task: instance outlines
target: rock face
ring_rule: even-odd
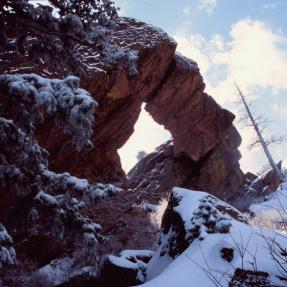
[[[222,108],[209,96],[204,91],[204,84],[196,63],[181,56],[175,54],[167,75],[161,83],[157,91],[147,102],[146,108],[155,120],[171,132],[173,139],[173,145],[169,144],[159,147],[157,152],[150,155],[141,161],[128,175],[129,187],[137,189],[143,188],[151,192],[160,192],[164,190],[169,190],[174,186],[179,186],[207,191],[225,200],[231,200],[244,181],[244,176],[238,163],[241,156],[237,149],[241,142],[241,138],[232,123],[234,115]]]
[[[67,136],[55,128],[52,122],[48,119],[37,130],[37,135],[40,142],[50,153],[50,169],[60,172],[67,171],[76,176],[103,182],[120,181],[124,181],[124,174],[117,151],[128,139],[132,133],[140,112],[141,105],[145,102],[147,111],[151,114],[155,121],[163,125],[173,136],[174,145],[171,156],[176,163],[171,163],[165,168],[180,169],[176,174],[176,179],[170,181],[168,187],[186,180],[192,181],[195,176],[189,177],[192,173],[186,162],[200,162],[204,159],[206,165],[199,164],[202,168],[197,176],[198,183],[197,187],[212,191],[218,194],[227,188],[231,188],[230,194],[242,183],[242,174],[237,162],[240,156],[237,149],[241,140],[232,124],[235,115],[222,108],[208,95],[204,91],[205,85],[196,63],[182,56],[175,54],[176,43],[166,34],[160,30],[143,23],[130,19],[120,19],[118,28],[113,37],[113,41],[124,47],[128,47],[137,51],[139,56],[138,67],[138,75],[130,76],[127,71],[119,69],[111,65],[105,65],[99,61],[98,55],[91,49],[79,48],[79,56],[88,68],[88,75],[82,84],[99,103],[95,121],[93,138],[94,148],[90,151],[75,152],[74,148],[67,142]],[[60,77],[67,76],[65,70],[58,71],[51,67],[35,67],[28,63],[25,57],[15,59],[12,54],[2,53],[1,57],[6,59],[0,69],[2,73],[12,69],[16,72],[26,73],[35,72],[47,77]],[[192,182],[186,186],[195,186]],[[223,182],[228,178],[228,184]],[[231,156],[232,160],[227,160]],[[179,174],[184,171],[184,175]]]
[[[136,191],[145,190],[150,194],[154,194],[158,193],[164,195],[165,192],[171,190],[172,186],[177,186],[199,190],[204,190],[213,194],[220,198],[231,202],[237,199],[239,192],[239,187],[244,183],[244,175],[241,170],[238,162],[241,155],[237,149],[241,141],[241,139],[236,129],[232,126],[228,131],[226,136],[222,143],[198,161],[194,161],[184,154],[176,158],[174,150],[175,148],[171,141],[157,148],[157,150],[147,156],[136,165],[128,174],[128,186]]]
[[[103,254],[117,252],[123,248],[153,248],[158,226],[151,224],[152,213],[143,207],[149,205],[151,210],[163,197],[167,198],[172,187],[177,186],[204,190],[230,202],[236,196],[244,176],[240,169],[238,162],[240,155],[237,149],[241,142],[241,138],[233,125],[234,115],[221,107],[208,95],[204,92],[205,85],[196,63],[182,56],[175,54],[176,44],[169,36],[160,30],[143,23],[130,19],[120,19],[118,28],[113,37],[113,41],[124,47],[128,47],[137,51],[139,56],[137,75],[131,76],[124,70],[114,66],[101,63],[95,51],[79,47],[79,56],[88,68],[87,76],[82,82],[82,87],[89,91],[99,104],[95,117],[93,140],[93,150],[76,152],[73,146],[68,143],[68,137],[55,127],[53,120],[46,115],[45,122],[36,128],[37,140],[49,151],[49,169],[59,173],[66,172],[92,182],[119,183],[123,188],[123,193],[118,197],[109,198],[101,202],[92,200],[83,205],[82,198],[71,198],[70,206],[64,202],[60,205],[40,207],[40,217],[31,218],[27,227],[27,215],[34,197],[14,201],[13,197],[4,192],[0,192],[0,220],[15,233],[16,251],[22,261],[28,259],[37,264],[44,273],[51,268],[58,269],[73,267],[73,261],[69,256],[76,243],[84,240],[81,236],[86,233],[92,238],[99,232],[84,232],[82,223],[100,223],[107,240],[96,250]],[[143,103],[156,122],[163,125],[173,135],[173,141],[161,146],[153,153],[144,158],[126,177],[121,165],[117,150],[124,145],[132,133]],[[25,56],[21,57],[5,51],[0,53],[1,64],[0,73],[36,73],[46,77],[64,78],[68,73],[64,68],[60,71],[52,67],[33,66]],[[27,237],[25,231],[35,226],[33,219],[39,222],[39,226],[55,222],[55,229],[64,227],[69,239],[64,246],[45,233],[51,233],[51,228],[45,225],[41,236]],[[123,274],[122,286],[128,281],[134,284],[139,270],[132,267],[128,272],[111,264],[105,268],[103,282],[113,273]],[[170,249],[170,256],[174,257],[185,249],[190,242],[185,240],[186,230],[183,229],[183,220],[177,217],[179,229],[174,230],[179,237],[174,240],[181,243]],[[70,277],[74,284],[62,286],[80,286],[91,280],[87,274],[89,270],[81,270],[87,272]],[[170,226],[167,211],[163,227],[167,230]],[[54,215],[53,210],[59,212],[59,218]],[[19,222],[11,214],[18,214]],[[67,274],[69,270],[65,269],[62,273]],[[21,225],[23,230],[16,229]]]
[[[146,108],[157,122],[163,125],[166,129],[170,131],[174,140],[174,154],[176,157],[182,154],[186,154],[192,159],[197,161],[218,145],[224,138],[234,119],[234,115],[228,111],[223,109],[216,103],[214,99],[204,93],[205,85],[196,63],[182,56],[176,55],[171,65],[168,75],[161,84],[158,90],[148,102]]]
[[[257,176],[251,173],[252,172],[247,172],[244,176],[244,183],[239,191],[238,190],[237,196],[232,198],[231,203],[235,206],[242,211],[248,211],[250,206],[253,204],[263,203],[269,196],[279,188],[280,184],[280,180],[272,168],[261,175]],[[277,165],[281,171],[281,160]]]
[[[50,152],[50,169],[60,172],[67,171],[79,177],[100,181],[111,180],[124,176],[117,150],[123,146],[133,132],[133,127],[139,116],[141,105],[148,98],[155,93],[160,83],[165,76],[174,56],[176,44],[166,33],[149,25],[130,19],[120,19],[118,29],[114,34],[113,41],[124,47],[128,47],[138,52],[139,59],[138,64],[138,75],[130,76],[127,71],[101,63],[98,54],[91,49],[79,48],[79,56],[87,66],[88,72],[87,78],[82,82],[81,86],[89,91],[98,102],[99,106],[96,114],[93,138],[94,147],[92,151],[76,153],[73,147],[67,143],[67,137],[60,131],[54,128],[52,122],[47,119],[43,125],[38,128],[38,137],[40,141]],[[49,77],[64,77],[68,72],[56,70],[52,67],[35,67],[26,59],[5,52],[0,55],[4,62],[0,69],[1,74],[13,70],[14,72],[27,73],[35,72],[41,75]]]
[[[198,190],[203,190],[211,193],[219,198],[230,202],[237,198],[239,188],[244,184],[244,175],[240,169],[239,160],[241,155],[237,148],[238,148],[241,142],[241,137],[233,125],[228,130],[223,141],[203,160],[200,168],[199,177],[195,179],[195,181],[187,184],[187,188],[195,188]]]
[[[280,184],[280,180],[277,175],[275,171],[272,169],[270,169],[263,174],[259,176],[254,179],[253,180],[250,185],[250,188],[254,189],[258,194],[263,193],[261,194],[267,195],[275,191],[276,191]],[[281,169],[282,162],[280,161],[277,165],[279,169],[280,171]]]
[[[150,194],[159,194],[163,196],[174,186],[182,186],[187,178],[192,176],[192,172],[196,173],[196,163],[186,156],[179,158],[175,158],[173,151],[174,149],[172,141],[170,141],[158,147],[155,152],[148,155],[137,164],[128,174],[127,178],[129,187],[138,193],[142,190],[146,191]]]

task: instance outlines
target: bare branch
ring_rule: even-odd
[[[260,116],[255,117],[253,112],[252,111],[251,106],[252,108],[252,103],[248,103],[245,97],[237,84],[235,82],[235,86],[237,90],[239,97],[246,112],[246,116],[250,119],[249,120],[248,126],[250,126],[255,129],[256,135],[256,139],[250,144],[249,149],[251,149],[259,145],[261,145],[262,148],[271,166],[282,183],[284,180],[284,176],[283,174],[275,162],[268,148],[268,145],[272,143],[280,143],[282,140],[282,138],[278,138],[272,137],[274,138],[267,139],[263,137],[263,134],[267,127],[268,120],[263,118],[264,117]]]

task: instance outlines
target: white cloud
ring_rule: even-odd
[[[192,10],[190,6],[187,6],[182,9],[182,13],[186,16],[190,16],[191,14],[191,12]]]
[[[268,9],[269,11],[269,9],[273,10],[277,8],[278,4],[279,3],[274,2],[270,2],[270,3],[263,4],[263,9]]]
[[[281,104],[281,105],[277,103],[276,103],[272,105],[272,110],[276,113],[277,113],[278,116],[282,118],[282,120],[285,120],[286,122],[287,114],[287,105]],[[286,132],[287,134],[287,131]]]
[[[190,28],[193,24],[194,23],[190,20],[187,20],[182,23],[188,28]]]
[[[287,66],[287,37],[272,31],[268,25],[263,22],[245,19],[238,22],[231,28],[229,41],[225,41],[220,35],[215,35],[210,39],[206,39],[199,35],[187,35],[183,33],[176,33],[174,37],[178,43],[178,50],[187,56],[198,62],[202,73],[207,81],[208,91],[216,94],[220,94],[220,102],[223,103],[234,100],[230,93],[234,94],[232,86],[234,82],[238,82],[241,88],[249,92],[255,91],[259,88],[264,89],[270,89],[273,95],[284,89],[287,89],[287,78],[286,74]],[[220,80],[217,85],[212,85],[209,81],[208,73],[211,68],[217,67],[225,65],[228,71],[226,78]],[[228,89],[229,95],[223,92]],[[218,74],[219,78],[222,75]]]
[[[198,6],[199,10],[203,10],[209,15],[211,15],[216,7],[218,3],[217,4],[217,0],[199,0],[199,4]]]
[[[245,94],[252,92],[256,93],[257,97],[264,96],[264,100],[266,104],[265,108],[262,113],[270,112],[279,119],[283,130],[287,130],[287,122],[282,120],[287,107],[286,95],[284,102],[283,98],[287,91],[287,36],[274,31],[264,22],[248,19],[244,19],[234,24],[229,32],[230,40],[225,40],[219,35],[213,35],[210,39],[206,39],[199,35],[189,35],[177,32],[174,37],[178,43],[178,50],[188,57],[198,62],[200,68],[205,80],[207,92],[213,96],[222,105],[232,110],[232,112],[237,113],[236,107],[233,103],[237,98],[237,94],[234,87],[234,82],[238,83]],[[251,130],[238,128],[243,138],[243,142],[240,149],[244,157],[241,162],[243,169],[248,170],[258,169],[263,164],[264,158],[262,154],[258,155],[258,150],[251,152],[246,151],[253,133]],[[285,153],[286,145],[279,148],[277,146],[273,149],[279,158],[287,157],[287,150]],[[276,96],[281,94],[282,100],[277,106],[273,104]]]
[[[228,43],[229,48],[225,53],[220,52],[216,54],[215,61],[228,64],[230,71],[230,76],[236,81],[238,81],[243,88],[250,88],[258,86],[262,88],[271,88],[275,94],[278,90],[287,88],[286,74],[287,64],[287,55],[286,51],[287,43],[287,38],[281,35],[275,33],[264,23],[247,19],[239,22],[234,25],[230,33],[232,41]],[[285,46],[285,49],[280,48]]]

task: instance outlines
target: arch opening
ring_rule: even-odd
[[[127,174],[135,165],[139,161],[138,156],[141,151],[148,153],[152,152],[157,147],[165,142],[171,138],[170,132],[166,130],[163,126],[155,122],[151,116],[145,109],[145,104],[142,104],[141,109],[140,115],[134,127],[134,133],[130,137],[123,147],[121,147],[118,151],[121,161],[122,167]]]

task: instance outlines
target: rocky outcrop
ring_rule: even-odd
[[[173,258],[175,258],[185,251],[192,242],[197,239],[202,240],[206,237],[206,232],[209,234],[217,233],[224,234],[229,232],[231,225],[227,222],[234,219],[243,223],[248,224],[247,219],[238,211],[234,208],[212,196],[206,193],[179,188],[173,188],[168,205],[162,220],[162,230],[159,242],[159,250],[157,251],[160,257],[167,256]],[[187,211],[184,207],[189,206],[191,210]]]
[[[204,190],[213,194],[219,198],[232,202],[237,199],[239,194],[241,193],[240,188],[244,182],[244,175],[241,170],[239,165],[240,153],[237,149],[242,140],[233,125],[228,131],[223,142],[198,161],[193,160],[185,154],[176,157],[174,151],[175,147],[171,141],[157,148],[156,151],[148,155],[135,166],[128,174],[128,185],[137,192],[144,190],[151,194],[159,194],[162,196],[174,186],[178,186],[198,190]]]
[[[174,149],[172,141],[170,141],[160,146],[154,151],[141,160],[127,175],[128,183],[129,187],[138,193],[144,189],[149,194],[158,194],[159,198],[167,194],[173,186],[182,186],[187,179],[197,172],[197,164],[186,156],[178,158],[174,158]]]
[[[232,200],[244,181],[244,175],[240,169],[239,160],[241,156],[238,148],[241,142],[241,137],[232,123],[234,115],[219,106],[214,100],[204,92],[204,84],[196,63],[177,54],[172,63],[168,74],[159,87],[157,91],[147,102],[146,108],[157,122],[161,124],[170,131],[173,137],[173,145],[169,144],[159,147],[157,151],[148,156],[135,166],[128,175],[128,183],[131,188],[138,190],[142,188],[154,193],[169,190],[174,186],[178,186],[207,191],[225,200]]]
[[[242,211],[248,211],[250,206],[253,204],[256,204],[264,202],[267,199],[279,188],[280,184],[280,180],[276,173],[273,169],[269,169],[263,174],[258,176],[248,171],[244,176],[244,182],[239,191],[238,189],[237,195],[232,198],[231,203],[235,206]],[[281,160],[277,165],[281,171]]]
[[[230,287],[235,287],[244,284],[244,286],[254,286],[277,287],[275,286],[270,284],[269,275],[267,272],[263,272],[250,270],[246,270],[238,268],[237,268],[231,281],[229,284]]]
[[[241,175],[239,167],[236,163],[239,157],[237,149],[238,143],[230,144],[234,140],[238,142],[238,136],[232,126],[234,115],[217,104],[214,99],[204,92],[205,85],[196,63],[180,55],[175,54],[176,42],[159,29],[135,20],[124,18],[119,21],[117,30],[113,36],[113,41],[124,47],[128,47],[138,52],[138,75],[130,76],[126,71],[100,61],[97,53],[91,49],[79,47],[79,56],[87,68],[86,80],[82,81],[82,86],[89,91],[99,104],[94,125],[93,143],[95,147],[89,151],[75,152],[74,148],[67,140],[67,136],[57,129],[49,118],[37,130],[37,135],[40,142],[50,153],[50,169],[59,172],[67,171],[74,175],[92,180],[104,182],[119,181],[123,182],[124,176],[117,150],[124,145],[132,133],[140,112],[141,105],[145,102],[147,111],[151,114],[155,121],[163,125],[172,134],[174,143],[173,158],[185,163],[176,164],[176,169],[186,165],[185,161],[200,162],[205,156],[209,158],[205,170],[201,170],[198,187],[203,187],[207,190],[216,190],[217,195],[225,189],[223,181],[231,174],[235,174],[229,181],[233,192],[241,182]],[[16,57],[12,54],[3,52],[0,57],[5,59],[0,69],[2,73],[8,71],[26,73],[35,72],[47,77],[64,77],[68,72],[64,69],[60,71],[53,67],[34,66],[24,57]],[[226,162],[225,157],[232,157],[232,166]],[[191,174],[190,170],[183,168],[187,174]]]
[[[72,195],[68,202],[60,203],[63,190],[61,184],[52,197],[52,204],[47,206],[39,206],[37,215],[31,207],[33,202],[40,204],[42,193],[15,201],[13,197],[4,192],[0,192],[0,218],[15,235],[16,246],[20,261],[31,260],[41,272],[48,273],[50,269],[56,270],[71,267],[76,273],[70,274],[71,286],[83,285],[94,280],[96,275],[89,279],[87,268],[74,265],[71,254],[79,244],[85,252],[93,249],[85,247],[90,237],[93,243],[104,240],[95,251],[101,254],[116,253],[124,248],[153,248],[158,227],[151,223],[151,212],[141,207],[146,204],[153,205],[158,203],[163,197],[167,198],[173,185],[198,189],[202,189],[227,200],[234,198],[243,182],[243,176],[238,163],[240,155],[237,149],[241,141],[240,136],[232,124],[235,115],[217,105],[214,99],[204,92],[205,85],[196,63],[180,55],[175,55],[176,43],[162,31],[143,23],[130,19],[121,19],[112,40],[124,47],[128,47],[138,52],[138,74],[133,76],[123,69],[102,63],[94,50],[79,47],[79,56],[87,68],[87,74],[81,86],[89,91],[99,104],[95,117],[92,140],[94,149],[77,152],[68,140],[68,136],[55,127],[53,120],[47,114],[44,121],[36,130],[37,139],[49,152],[49,169],[58,172],[66,172],[91,181],[117,183],[124,187],[121,195],[100,201],[75,193],[71,184],[69,191]],[[124,145],[132,133],[143,103],[156,122],[163,125],[173,135],[173,141],[162,146],[142,160],[129,174],[127,180],[122,169],[117,150]],[[19,57],[9,51],[0,54],[1,62],[0,72],[27,73],[34,72],[46,77],[64,77],[69,73],[64,69],[60,71],[53,67],[34,66],[25,56]],[[177,246],[170,248],[170,256],[175,257],[191,244],[186,237],[187,233],[183,226],[183,220],[172,215],[173,224],[167,220],[169,212],[167,210],[163,227],[167,231],[172,225],[176,226],[173,231],[179,236],[172,239]],[[106,281],[111,273],[123,274],[127,270],[109,262],[102,273]],[[123,284],[136,280],[138,269],[132,269],[123,276]],[[101,234],[96,229],[93,234],[83,229],[86,223],[95,227],[94,221],[102,225]],[[48,234],[55,229],[59,233],[64,232],[63,245]],[[41,228],[41,236],[27,236],[27,231],[32,232],[35,227]],[[63,183],[69,175],[63,173],[58,180]],[[70,269],[65,269],[61,274],[69,274]],[[86,259],[86,253],[82,253],[81,258]],[[41,250],[38,257],[36,255],[37,250]],[[94,273],[94,265],[89,265]],[[85,183],[80,179],[79,186]],[[79,275],[76,270],[83,270]],[[64,280],[59,284],[67,284]]]
[[[244,184],[244,175],[240,168],[239,162],[241,155],[238,148],[241,143],[241,138],[235,127],[233,126],[227,130],[224,140],[211,152],[202,161],[198,178],[196,178],[192,181],[186,183],[186,187],[206,191],[225,201],[232,202],[237,199],[240,187]]]
[[[281,182],[276,173],[273,169],[269,169],[263,174],[255,178],[250,184],[250,189],[252,189],[258,193],[258,194],[267,195],[277,190]],[[279,169],[280,171],[281,169],[282,162],[280,161],[277,165]]]
[[[112,286],[124,287],[135,286],[139,285],[145,280],[146,272],[146,266],[149,260],[151,259],[153,252],[148,250],[124,250],[118,257],[114,256],[108,256],[103,264],[101,273],[98,279],[97,286],[101,287]]]
[[[174,56],[176,44],[166,33],[149,25],[130,19],[121,19],[118,24],[118,28],[113,37],[113,41],[124,47],[128,47],[138,52],[138,75],[130,76],[127,71],[100,61],[99,56],[94,50],[80,47],[78,53],[87,68],[86,80],[82,81],[81,86],[89,91],[99,104],[96,114],[93,137],[94,148],[90,151],[75,152],[74,147],[67,143],[67,136],[54,127],[53,121],[47,119],[43,125],[38,128],[37,134],[41,144],[50,151],[50,169],[60,172],[67,171],[74,175],[92,180],[109,181],[124,176],[117,150],[123,146],[133,132],[135,122],[137,121],[142,103],[148,98],[155,93],[160,83],[165,76]],[[64,68],[60,71],[52,67],[33,66],[27,58],[13,55],[10,50],[0,54],[2,60],[0,73],[11,72],[29,73],[34,72],[47,77],[64,77],[68,72]]]
[[[141,286],[148,287],[164,286],[169,287],[177,286],[188,287],[193,282],[199,286],[210,286],[214,285],[225,286],[283,286],[285,279],[279,276],[280,272],[266,245],[269,236],[273,231],[255,227],[249,223],[245,216],[233,207],[207,193],[179,188],[173,188],[169,203],[163,218],[162,228],[157,249],[147,265],[147,281]],[[284,243],[284,239],[278,239],[279,246]],[[260,249],[260,255],[255,251]]]
[[[166,129],[170,131],[174,140],[174,154],[176,157],[185,154],[193,160],[197,161],[218,145],[224,138],[228,129],[231,127],[234,115],[228,111],[220,107],[213,98],[204,93],[205,85],[196,63],[180,55],[175,55],[169,71],[168,75],[162,83],[157,91],[150,100],[148,100],[146,108],[157,122],[163,125]]]

